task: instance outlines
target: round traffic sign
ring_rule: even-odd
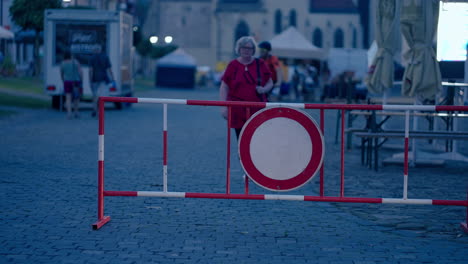
[[[310,116],[303,112],[292,108],[282,107],[275,107],[261,110],[257,112],[247,121],[242,130],[239,139],[239,153],[241,164],[248,177],[257,184],[267,189],[277,191],[289,191],[300,187],[307,183],[316,173],[319,169],[323,161],[324,153],[324,142],[322,133],[315,122]]]

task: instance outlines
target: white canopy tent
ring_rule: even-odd
[[[278,57],[282,58],[301,59],[311,59],[322,60],[326,58],[326,53],[321,49],[311,44],[295,27],[291,26],[285,30],[281,33],[270,40],[272,47],[272,53]]]
[[[192,66],[194,67],[197,65],[194,57],[187,53],[183,50],[183,49],[179,48],[178,49],[164,56],[157,60],[157,65],[160,66],[173,66],[175,67],[180,66],[184,67],[188,66]]]
[[[1,26],[0,27],[0,39],[12,39],[14,38],[14,34],[10,31]]]
[[[156,77],[156,85],[162,87],[189,88],[195,88],[196,61],[194,57],[184,51],[184,50],[180,48],[157,60]]]

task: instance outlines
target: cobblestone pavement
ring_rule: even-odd
[[[30,110],[16,109],[20,114],[0,119],[0,210],[0,263],[356,263],[467,263],[468,235],[462,232],[459,223],[465,220],[466,208],[453,206],[347,204],[311,202],[222,200],[130,197],[106,197],[105,214],[111,216],[111,221],[99,230],[93,231],[90,225],[96,221],[97,149],[97,122],[86,109],[79,120],[67,120],[64,113],[51,110]],[[168,130],[169,156],[169,190],[185,192],[225,192],[225,174],[226,124],[215,107],[170,105]],[[113,110],[111,104],[106,112],[105,149],[106,190],[143,190],[162,191],[162,105],[138,104],[122,111]],[[346,152],[345,174],[345,195],[355,197],[375,197],[402,198],[402,169],[399,165],[385,167],[376,172],[361,165],[359,148]],[[452,162],[441,168],[433,167],[409,168],[409,198],[466,200],[468,164]],[[334,142],[336,112],[326,111],[325,195],[339,196],[340,148]],[[159,90],[147,92],[146,97],[183,98],[217,100],[215,90]],[[241,169],[235,154],[236,148],[233,141],[232,193],[242,193]],[[317,178],[290,194],[317,195],[319,184]],[[269,193],[252,183],[250,193]],[[390,155],[396,150],[384,150],[381,156]],[[463,144],[460,149],[466,155],[467,147]],[[308,111],[315,119],[319,112]]]

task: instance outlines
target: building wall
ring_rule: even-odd
[[[143,27],[143,31],[146,36],[156,35],[161,36],[170,35],[174,36],[174,43],[196,58],[199,65],[207,65],[213,67],[220,61],[226,62],[235,57],[234,49],[236,28],[240,23],[245,22],[249,30],[249,34],[255,37],[257,41],[269,40],[275,36],[275,10],[282,10],[282,30],[286,29],[289,25],[291,10],[295,10],[297,28],[304,36],[308,40],[313,44],[313,31],[317,28],[321,29],[323,36],[323,48],[327,49],[333,46],[333,36],[336,29],[341,28],[344,34],[344,48],[362,48],[362,29],[360,24],[359,13],[310,13],[309,8],[309,0],[296,0],[292,1],[278,0],[259,0],[255,8],[250,9],[242,7],[235,11],[236,8],[219,10],[219,0],[154,0],[149,11],[147,23]],[[354,29],[357,39],[353,42]],[[257,8],[259,3],[262,8]]]

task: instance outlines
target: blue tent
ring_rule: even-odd
[[[171,53],[157,60],[156,71],[156,86],[161,87],[190,88],[195,88],[196,62],[194,58],[179,48]]]

